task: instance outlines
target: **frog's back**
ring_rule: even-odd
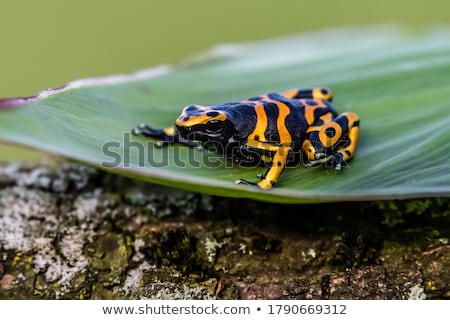
[[[330,102],[326,100],[315,99],[311,98],[291,98],[278,93],[268,93],[270,94],[255,97],[238,102],[228,103],[216,106],[215,108],[226,111],[236,128],[239,136],[243,140],[256,140],[278,144],[290,144],[294,150],[299,150],[306,135],[308,128],[313,125],[320,116],[325,113],[330,113],[334,116],[337,114]]]
[[[301,99],[289,98],[277,93],[272,93],[255,97],[238,102],[234,102],[217,105],[211,108],[214,110],[219,110],[225,112],[229,120],[231,120],[236,130],[238,139],[242,141],[254,141],[268,142],[274,144],[280,144],[291,145],[293,149],[299,149],[308,129],[309,125],[307,114],[311,113],[310,107],[319,105],[318,101],[311,99]]]
[[[291,147],[295,150],[300,150],[302,142],[306,135],[306,132],[308,128],[308,124],[305,118],[305,109],[306,105],[303,99],[295,99],[289,98],[277,93],[270,93],[263,97],[262,101],[264,101],[270,105],[274,109],[272,113],[274,117],[273,121],[274,123],[272,128],[278,132],[287,131],[289,135],[289,139],[291,142]],[[275,142],[278,143],[287,143],[281,139],[281,140]]]

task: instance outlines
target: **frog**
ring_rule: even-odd
[[[291,162],[300,161],[308,168],[321,165],[334,168],[337,173],[355,156],[360,134],[360,120],[357,114],[353,112],[338,113],[332,105],[333,93],[326,86],[301,89],[293,89],[279,93],[268,93],[236,102],[231,102],[208,106],[193,104],[187,105],[176,120],[174,126],[158,129],[143,123],[132,129],[133,135],[159,139],[155,146],[162,147],[177,143],[190,147],[213,146],[215,150],[233,158],[238,157],[263,163],[267,167],[265,173],[257,175],[258,180],[254,182],[243,179],[235,180],[236,184],[254,186],[264,190],[272,188],[278,181],[285,167]]]

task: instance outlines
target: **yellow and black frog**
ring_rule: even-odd
[[[190,105],[184,108],[173,127],[162,129],[154,129],[143,123],[133,130],[133,134],[160,139],[156,146],[163,146],[173,143],[180,143],[193,147],[197,145],[196,141],[208,147],[212,147],[226,155],[264,163],[269,167],[264,174],[258,175],[260,180],[255,183],[240,179],[235,182],[238,184],[255,185],[263,189],[271,188],[277,181],[287,163],[304,159],[306,167],[322,164],[333,165],[336,171],[340,171],[343,165],[354,156],[359,137],[359,118],[355,113],[349,112],[338,114],[331,104],[332,94],[330,90],[325,88],[314,88],[312,89],[296,89],[281,93],[272,93],[237,102],[226,103],[213,106]]]

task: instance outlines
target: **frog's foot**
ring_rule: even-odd
[[[235,181],[235,184],[240,184],[253,186],[257,186],[257,183],[251,182],[247,180],[241,179],[239,179]]]
[[[239,179],[235,181],[235,184],[241,184],[253,186],[258,187],[264,190],[269,189],[276,183],[272,181],[267,179],[268,178],[263,178],[258,182],[256,183],[248,181],[243,179]],[[258,177],[260,177],[259,175]]]
[[[169,145],[176,140],[176,133],[174,132],[167,132],[170,130],[166,129],[155,129],[151,127],[144,123],[141,123],[136,127],[132,129],[132,134],[137,136],[140,135],[147,137],[159,139],[161,140],[155,143],[156,148],[157,147],[164,147]]]
[[[317,166],[325,164],[331,160],[332,159],[332,155],[328,156],[326,154],[322,153],[316,153],[315,156],[315,160],[310,160],[310,161],[305,163],[304,165],[306,168],[310,168],[314,166]]]
[[[144,123],[140,123],[137,127],[133,128],[131,131],[133,135],[144,135],[142,134],[143,130],[145,130],[146,127],[151,128],[149,127]]]
[[[320,154],[316,154],[315,157],[317,159],[308,162],[303,165],[307,168],[310,168],[314,166],[318,166],[328,164],[330,164],[334,166],[336,172],[340,172],[342,168],[342,166],[344,162],[343,157],[341,153],[337,152],[332,155]]]
[[[132,129],[132,134],[135,135],[140,135],[153,138],[164,139],[169,136],[165,131],[164,129],[155,129],[151,127],[144,123],[141,123],[136,127]]]
[[[158,147],[164,147],[173,143],[180,143],[185,145],[189,147],[193,147],[200,148],[200,144],[196,142],[181,137],[174,127],[170,127],[162,129],[155,129],[151,127],[144,123],[140,123],[137,127],[132,129],[132,135],[141,135],[147,137],[159,139],[155,144]]]
[[[339,152],[337,152],[332,155],[330,160],[329,163],[334,166],[335,172],[340,172],[342,168],[343,165],[346,165],[343,155]]]

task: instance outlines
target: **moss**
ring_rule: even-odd
[[[184,275],[188,275],[193,273],[204,280],[211,276],[213,272],[208,266],[206,261],[202,260],[198,252],[199,239],[187,232],[186,228],[178,228],[168,230],[162,233],[156,232],[149,235],[148,245],[140,251],[150,260],[160,266],[173,266]]]
[[[439,297],[445,299],[450,298],[450,249],[447,244],[444,246],[435,246],[424,252],[423,259],[421,261],[425,286],[425,294],[430,298],[435,298]]]
[[[3,273],[0,279],[0,299],[27,299],[31,296],[33,296],[35,291],[34,286],[35,275],[32,263],[32,256],[30,255],[19,252],[15,253],[10,251],[4,251],[3,254],[4,260],[2,263],[3,269]]]
[[[443,220],[449,221],[450,215],[450,198],[426,198],[424,199],[416,199],[404,201],[382,201],[376,202],[378,209],[382,211],[384,218],[382,223],[391,228],[393,228],[398,225],[404,224],[406,220],[411,218],[413,219],[419,216],[422,216],[422,220],[434,220],[438,221]]]
[[[105,287],[113,287],[121,283],[125,277],[128,266],[128,262],[132,251],[130,244],[123,235],[118,234],[107,233],[99,237],[85,249],[91,253],[91,257],[90,267],[96,271],[97,283]]]
[[[331,261],[332,265],[341,266],[345,268],[360,267],[364,265],[376,265],[380,264],[380,250],[383,244],[381,239],[378,239],[374,237],[368,237],[364,235],[353,232],[346,232],[341,236],[336,238],[336,251],[335,255]]]
[[[281,252],[281,241],[275,238],[269,237],[261,233],[255,233],[250,236],[251,238],[251,249],[254,251],[260,251],[268,253],[277,253]]]

